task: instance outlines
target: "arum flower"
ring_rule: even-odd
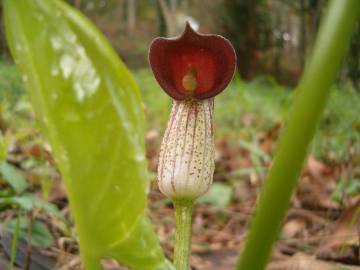
[[[229,41],[218,35],[206,35],[195,32],[187,22],[185,30],[181,36],[176,38],[155,38],[151,44],[149,52],[149,59],[151,67],[156,79],[164,91],[174,99],[170,117],[161,148],[158,171],[158,181],[160,190],[169,198],[178,199],[193,200],[207,191],[212,181],[214,168],[213,115],[214,104],[213,97],[220,93],[228,85],[234,74],[236,59],[235,51]]]
[[[149,59],[151,67],[156,79],[164,91],[170,95],[174,100],[185,100],[191,97],[197,100],[201,100],[214,97],[222,91],[232,79],[235,69],[236,57],[235,52],[230,42],[222,36],[210,34],[199,34],[192,29],[188,22],[182,36],[175,38],[157,38],[152,41],[149,52]]]
[[[156,79],[164,91],[173,98],[172,108],[167,128],[165,132],[160,152],[158,171],[158,182],[160,191],[174,201],[176,222],[175,251],[174,258],[176,270],[189,270],[189,256],[191,232],[191,221],[193,201],[208,190],[213,180],[214,162],[213,117],[214,105],[214,97],[222,91],[232,79],[235,70],[236,56],[233,48],[229,41],[218,35],[206,35],[197,33],[187,24],[185,30],[181,36],[174,38],[155,38],[151,44],[149,52],[149,62]]]

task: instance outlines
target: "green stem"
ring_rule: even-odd
[[[192,222],[193,202],[191,201],[175,201],[174,204],[175,211],[176,231],[175,240],[174,263],[177,270],[188,270],[189,266],[190,246]]]
[[[311,141],[330,92],[330,88],[335,79],[342,60],[346,52],[353,31],[360,13],[360,0],[332,0],[317,37],[312,57],[297,90],[297,95],[295,100],[285,128],[280,138],[275,158],[268,175],[261,193],[255,215],[251,223],[251,228],[244,251],[237,266],[237,270],[263,270],[271,253],[272,244],[276,241],[293,192],[295,188]]]
[[[18,210],[17,215],[17,217],[15,229],[13,233],[11,244],[11,248],[10,265],[10,270],[13,270],[14,268],[14,264],[17,251],[17,245],[19,237],[20,227],[20,218],[21,220],[20,214],[20,210]]]

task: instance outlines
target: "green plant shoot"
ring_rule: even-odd
[[[281,136],[275,158],[260,196],[255,216],[250,225],[251,229],[245,248],[239,262],[237,269],[242,270],[263,270],[270,256],[271,248],[277,237],[291,197],[299,176],[311,141],[315,133],[316,127],[329,95],[331,86],[335,79],[342,60],[346,52],[353,31],[360,14],[360,0],[333,0],[329,2],[329,7],[318,34],[311,60],[297,89],[297,95],[285,129]]]

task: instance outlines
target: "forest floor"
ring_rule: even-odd
[[[213,184],[209,192],[197,202],[193,219],[192,255],[191,260],[192,269],[223,270],[234,269],[238,255],[246,237],[248,223],[251,218],[258,195],[275,151],[277,139],[293,97],[293,91],[277,84],[270,78],[263,77],[251,82],[244,82],[237,77],[230,87],[216,99],[215,109],[216,167]],[[268,269],[274,270],[301,269],[345,270],[360,269],[360,121],[360,96],[345,85],[342,90],[334,89],[310,152],[296,191],[292,198],[290,207]],[[19,89],[19,96],[5,100],[6,95],[0,92],[1,113],[0,126],[4,137],[0,146],[0,157],[6,157],[6,161],[0,164],[0,216],[1,226],[0,270],[8,270],[11,247],[11,232],[16,226],[17,211],[12,205],[19,205],[28,211],[22,214],[19,233],[20,240],[16,251],[15,264],[19,269],[27,263],[29,251],[27,241],[31,239],[32,270],[50,269],[56,264],[56,269],[81,269],[76,236],[72,223],[67,199],[60,175],[46,146],[46,142],[39,133],[34,120],[34,115],[27,97],[21,90],[15,75],[14,82],[0,81],[0,87]],[[171,259],[174,243],[174,222],[172,204],[159,191],[156,184],[156,171],[159,147],[170,109],[170,99],[163,94],[147,71],[140,71],[136,76],[143,94],[146,109],[148,128],[145,140],[150,173],[152,182],[149,199],[149,214],[167,256]],[[111,261],[104,261],[104,269],[123,269]]]

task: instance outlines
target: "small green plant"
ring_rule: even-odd
[[[16,251],[20,240],[25,242],[29,240],[31,246],[34,247],[46,248],[51,246],[54,241],[53,237],[46,226],[43,221],[35,218],[33,219],[33,213],[40,213],[55,218],[64,225],[64,233],[67,234],[67,225],[62,215],[57,206],[38,197],[29,192],[29,185],[21,170],[7,161],[7,153],[6,140],[3,139],[0,148],[2,153],[0,159],[0,183],[3,187],[0,191],[0,210],[13,209],[16,211],[17,215],[8,220],[4,221],[0,226],[1,233],[12,237],[9,250],[10,263],[9,268],[13,269],[16,257]],[[31,239],[28,238],[30,234]]]

